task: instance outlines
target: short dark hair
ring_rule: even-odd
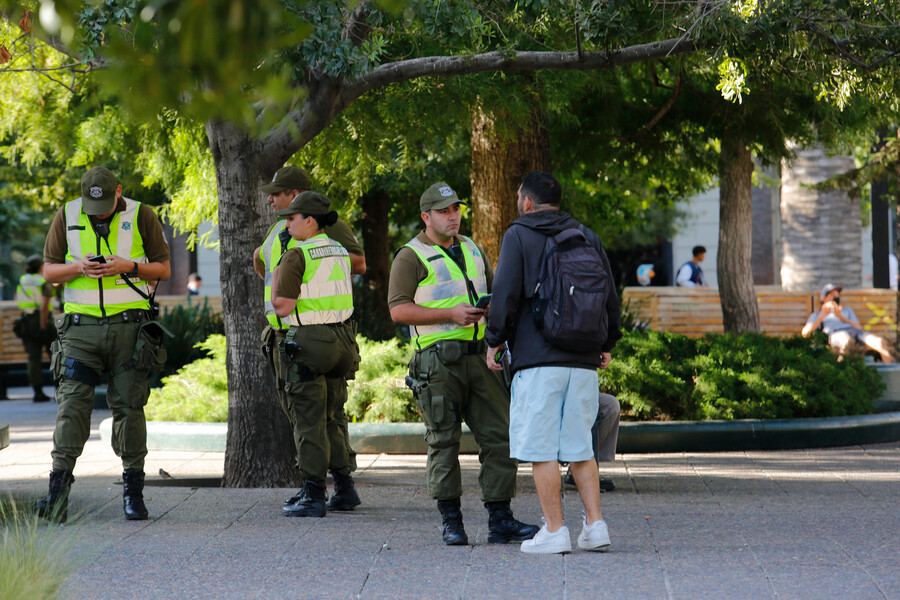
[[[700,254],[705,254],[707,250],[704,246],[700,245],[693,247],[692,251],[692,255],[696,257]]]
[[[561,202],[561,186],[558,180],[552,175],[548,173],[537,171],[526,174],[523,178],[521,184],[521,189],[523,196],[529,196],[536,204],[546,204],[553,205],[558,207]]]
[[[193,272],[189,274],[188,279],[190,281],[202,281],[202,277],[197,273]]]

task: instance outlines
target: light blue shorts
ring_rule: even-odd
[[[577,462],[594,458],[590,431],[598,415],[598,375],[596,370],[591,369],[560,367],[536,367],[518,371],[512,380],[510,414],[510,456],[521,461],[540,462],[554,461]]]

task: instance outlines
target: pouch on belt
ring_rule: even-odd
[[[167,354],[163,344],[165,336],[173,337],[170,331],[159,322],[150,320],[144,323],[139,328],[133,356],[135,368],[143,370],[160,370],[166,362]]]

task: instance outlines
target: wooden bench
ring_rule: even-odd
[[[12,366],[27,366],[27,354],[21,341],[13,332],[13,324],[18,319],[22,312],[15,301],[0,301],[0,369]],[[49,356],[44,352],[44,361],[49,363]]]
[[[699,337],[708,333],[722,333],[724,329],[718,290],[706,288],[656,287],[626,287],[623,293],[623,302],[636,321],[644,323],[651,329],[678,333],[691,337]],[[757,286],[756,290],[762,333],[784,337],[799,334],[809,315],[821,305],[818,291],[788,292],[774,286]],[[863,328],[884,337],[893,345],[896,341],[897,292],[892,290],[866,288],[843,290],[841,296],[842,305],[852,307]]]

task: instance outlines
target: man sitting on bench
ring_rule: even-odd
[[[893,363],[894,359],[885,340],[876,334],[863,330],[852,308],[840,306],[840,294],[842,287],[829,283],[823,287],[820,298],[822,303],[820,311],[811,314],[801,332],[803,337],[809,337],[813,331],[822,330],[828,337],[829,345],[836,349],[841,357],[855,350],[857,343],[866,349],[871,349],[878,353],[884,363]]]

